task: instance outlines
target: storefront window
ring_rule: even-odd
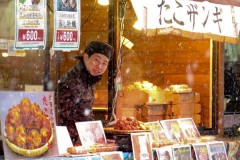
[[[148,36],[141,31],[136,30],[133,26],[137,18],[130,2],[128,2],[124,11],[124,21],[117,19],[121,23],[115,26],[120,27],[125,26],[120,29],[121,34],[126,38],[131,41],[132,45],[130,49],[119,42],[116,55],[116,75],[109,75],[109,72],[104,73],[102,80],[96,85],[97,91],[95,96],[96,100],[93,107],[96,111],[96,117],[102,120],[108,120],[108,114],[106,113],[108,108],[108,85],[109,76],[115,76],[114,81],[118,83],[119,98],[114,105],[118,111],[115,115],[122,117],[136,117],[143,121],[152,121],[164,119],[192,117],[198,126],[203,126],[207,128],[212,128],[212,88],[213,65],[214,61],[212,48],[214,43],[209,39],[192,39],[174,35],[160,35]],[[81,34],[79,50],[67,52],[61,51],[51,51],[53,41],[54,1],[47,1],[47,42],[45,50],[25,50],[12,56],[5,57],[3,53],[9,51],[6,49],[1,49],[0,62],[0,91],[24,91],[30,86],[30,90],[35,90],[54,91],[57,85],[58,78],[78,62],[74,57],[77,56],[82,56],[86,45],[93,40],[108,42],[109,38],[109,31],[115,28],[109,28],[109,10],[108,6],[102,6],[93,1],[82,0],[81,3]],[[168,105],[158,114],[149,115],[150,112],[144,114],[144,107],[149,100],[149,93],[138,88],[136,84],[143,83],[148,81],[160,91],[168,91],[172,85],[179,85],[191,90],[194,95],[191,102],[187,104],[171,103],[175,100],[171,98],[162,102]],[[0,39],[7,40],[15,40],[15,15],[14,13],[15,1],[0,0],[0,26],[1,30]],[[237,62],[239,58],[238,53],[238,47],[226,44],[225,49],[227,51],[225,54],[226,63]],[[239,79],[238,69],[233,68],[237,77]],[[228,53],[228,50],[234,48],[234,52]],[[235,63],[237,67],[240,64]]]

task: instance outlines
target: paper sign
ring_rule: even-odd
[[[66,1],[66,2],[58,0],[54,0],[54,33],[53,44],[52,49],[55,50],[66,50],[64,51],[78,50],[80,42],[80,25],[81,21],[80,10],[80,1]]]
[[[87,121],[85,122],[79,122],[75,123],[81,142],[83,146],[88,146],[96,144],[105,144],[107,143],[106,139],[105,134],[102,123],[101,121]]]
[[[172,160],[173,159],[172,148],[171,146],[167,146],[163,147],[160,148],[156,149],[155,149],[157,154],[158,160]]]
[[[15,50],[20,50],[25,49],[23,50],[32,49],[45,49],[46,41],[46,35],[47,29],[46,20],[47,22],[46,13],[46,0],[40,0],[36,1],[30,0],[16,0],[15,2],[16,18],[16,26],[15,46]]]
[[[181,127],[181,128],[183,132],[186,137],[200,137],[200,134],[192,118],[182,118],[178,119],[178,122]]]
[[[173,152],[173,154],[174,160],[184,159],[185,160],[191,160],[192,158],[191,150],[191,146],[189,145],[175,145],[177,146],[172,146]]]
[[[67,148],[72,147],[73,147],[73,145],[68,131],[66,126],[56,126],[56,132],[58,145],[59,155],[63,155],[67,154]]]
[[[222,160],[226,160],[228,159],[225,146],[223,141],[216,141],[212,142],[207,142],[208,146],[209,144],[210,155],[213,160],[218,159]]]
[[[151,144],[152,144],[151,142],[150,133],[131,133],[132,146],[135,159],[138,160],[153,160],[152,148]]]
[[[210,155],[209,148],[207,144],[208,143],[194,143],[196,144],[192,144],[192,145],[194,149],[196,160],[210,160]]]

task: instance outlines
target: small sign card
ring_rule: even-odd
[[[131,133],[132,146],[134,155],[134,159],[137,160],[153,160],[152,148],[151,143],[150,133],[146,132],[147,133]]]
[[[157,156],[158,160],[172,160],[173,158],[173,153],[172,155],[173,150],[172,152],[172,146],[167,146],[163,147],[156,149]]]
[[[167,139],[167,138],[166,134],[164,130],[160,124],[159,121],[155,121],[151,122],[147,122],[145,123],[149,125],[149,129],[151,130],[151,137],[153,141],[159,141],[163,139]]]
[[[101,152],[100,154],[101,160],[123,160],[123,153],[119,151],[114,151],[116,152]]]
[[[79,122],[75,123],[81,142],[83,146],[88,146],[96,144],[105,144],[107,143],[106,139],[105,134],[102,123],[101,121],[87,121],[85,122]]]
[[[169,140],[176,140],[178,142],[183,142],[183,140],[185,136],[179,124],[177,119],[172,119],[170,120],[161,120],[160,122],[163,128],[164,129]]]
[[[195,154],[196,160],[210,160],[210,154],[209,147],[207,143],[196,143],[192,144]]]
[[[182,118],[178,119],[178,122],[181,127],[181,128],[183,132],[186,137],[200,137],[200,134],[192,118]]]
[[[182,160],[180,159],[188,160],[192,160],[191,147],[190,145],[175,145],[177,146],[172,146],[173,154],[173,159],[176,160]]]
[[[73,147],[73,143],[72,142],[68,131],[66,126],[56,126],[56,133],[58,145],[59,155],[62,156],[68,154],[67,152],[67,148],[72,147]]]
[[[220,159],[218,160],[225,160],[229,159],[227,157],[226,149],[223,141],[216,141],[212,142],[207,142],[208,146],[209,144],[210,154],[210,155],[213,160],[217,159],[216,160]]]

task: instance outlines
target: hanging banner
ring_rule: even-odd
[[[74,0],[54,0],[54,29],[53,44],[52,49],[55,50],[66,50],[64,51],[78,50],[80,41],[80,18],[81,20],[80,13],[80,1]]]
[[[46,0],[16,0],[15,3],[16,17],[15,22],[16,20],[15,31],[15,44],[14,49],[16,50],[20,50],[25,49],[23,50],[34,49],[45,49],[46,41],[46,30],[47,32],[46,25]]]
[[[144,32],[148,35],[172,34],[190,38],[194,39],[198,39],[209,38],[217,41],[236,44],[238,41],[238,33],[236,12],[238,12],[236,7],[228,5],[222,5],[210,3],[206,1],[202,2],[189,1],[179,0],[150,0],[152,1],[144,0],[131,0],[135,11],[139,21],[143,24],[144,28]]]

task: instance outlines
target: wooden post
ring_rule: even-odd
[[[218,104],[218,123],[217,121],[218,127],[218,136],[223,137],[224,135],[224,43],[220,43],[219,48],[218,57]]]

